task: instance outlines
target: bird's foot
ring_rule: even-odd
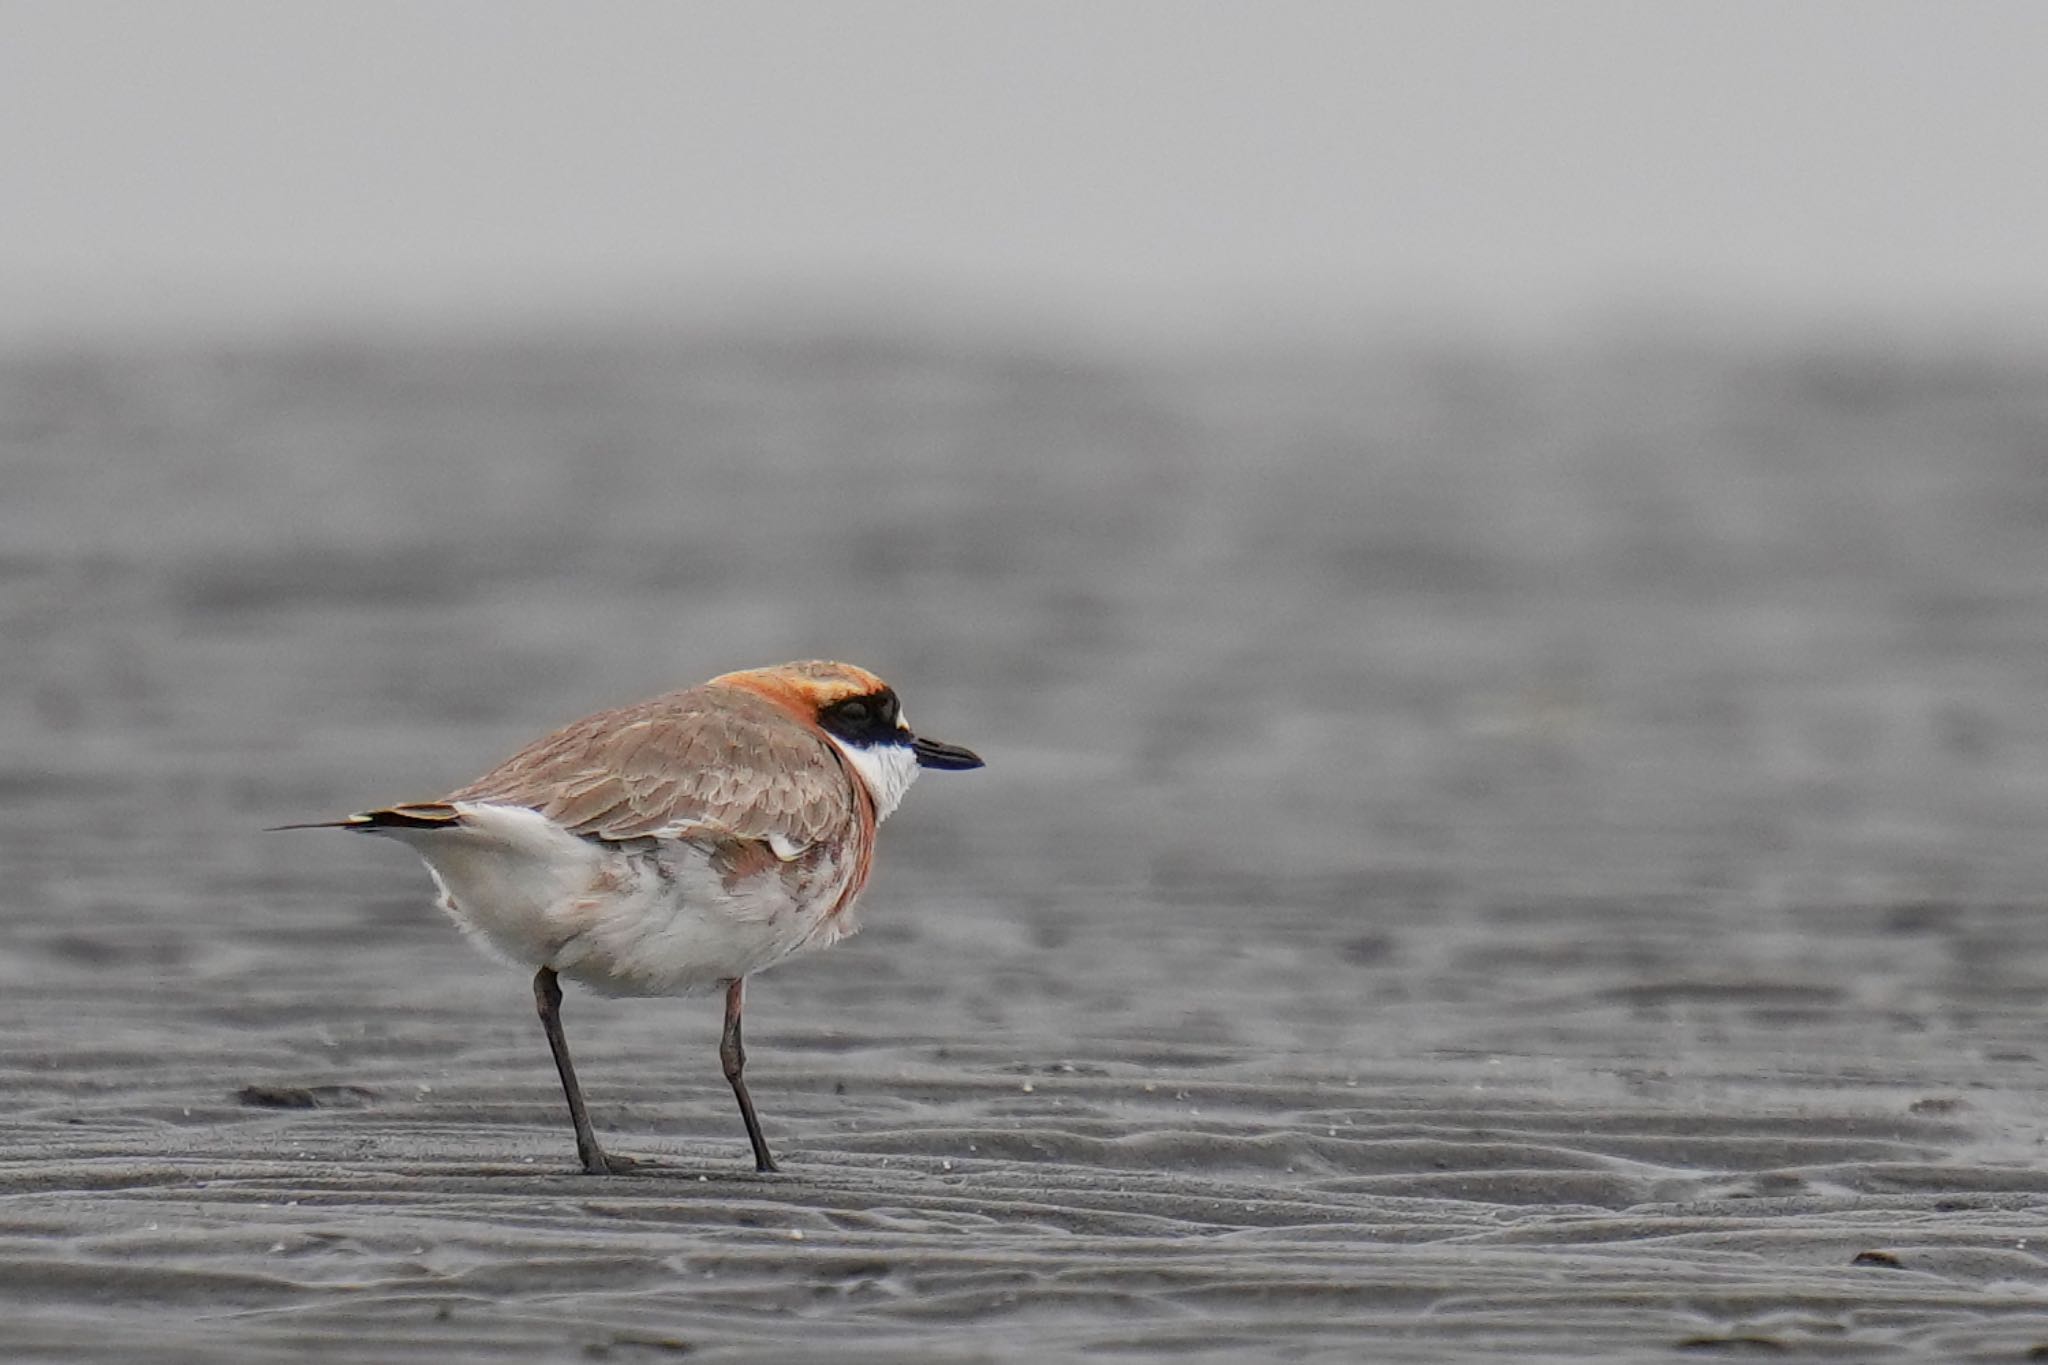
[[[629,1174],[649,1164],[634,1158],[605,1153],[599,1148],[582,1154],[582,1169],[585,1174],[596,1175],[622,1175]]]

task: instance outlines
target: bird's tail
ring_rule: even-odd
[[[375,832],[402,829],[435,829],[452,827],[460,822],[460,815],[452,804],[436,802],[407,803],[351,815],[339,820],[287,824],[269,827],[270,831],[310,829],[345,829],[363,832]]]

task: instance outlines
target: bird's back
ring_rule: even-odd
[[[445,799],[451,802],[487,802],[530,808],[581,837],[615,840],[698,831],[738,838],[809,844],[841,834],[858,815],[856,785],[827,737],[772,702],[740,689],[703,685],[586,717],[537,740]]]

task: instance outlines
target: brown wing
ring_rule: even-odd
[[[578,834],[615,841],[661,833],[762,840],[778,835],[794,844],[813,844],[842,831],[856,816],[851,780],[826,738],[797,723],[769,701],[732,689],[695,688],[586,718],[535,742],[447,799],[528,806]]]

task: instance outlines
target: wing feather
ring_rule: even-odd
[[[810,845],[837,834],[858,817],[850,778],[825,736],[797,722],[774,704],[744,691],[699,687],[585,718],[530,745],[446,799],[501,802],[535,810],[580,835],[613,841],[657,834],[747,840],[777,839],[783,847]]]

